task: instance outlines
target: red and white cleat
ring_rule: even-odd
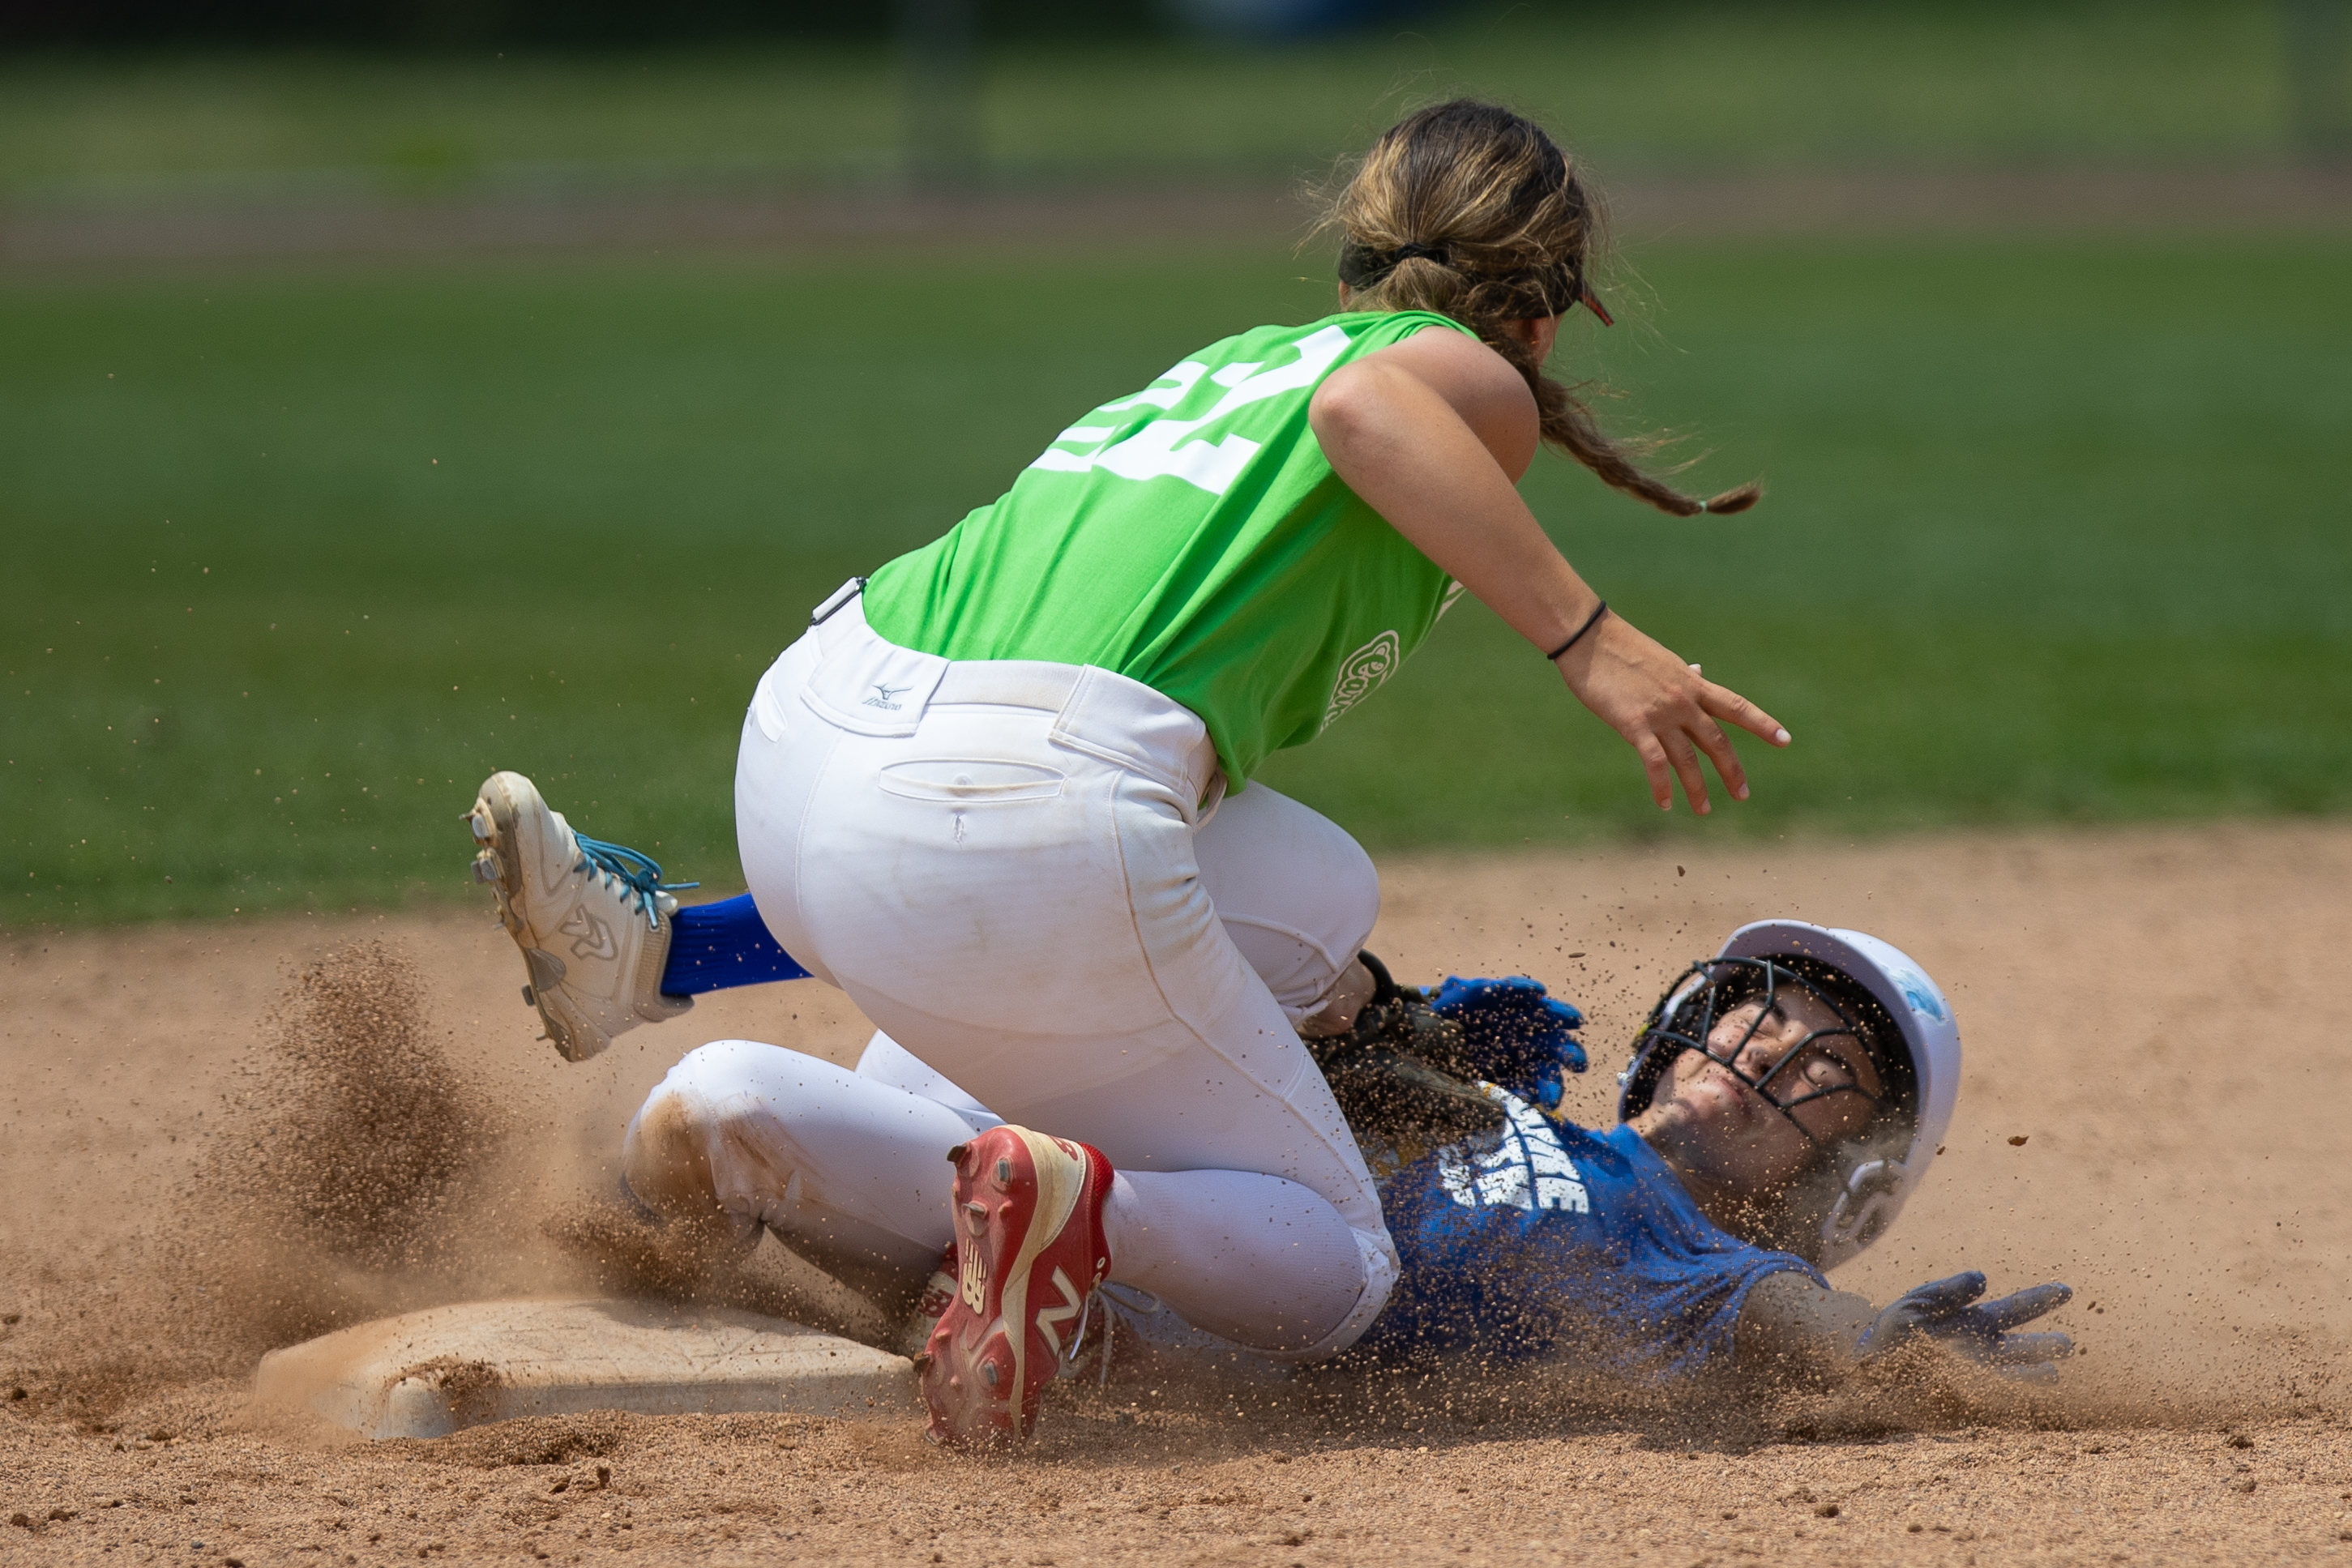
[[[957,1244],[957,1294],[929,1337],[921,1386],[932,1417],[926,1436],[947,1446],[980,1446],[1027,1437],[1035,1428],[1041,1391],[1076,1348],[1087,1299],[1110,1269],[1102,1218],[1114,1174],[1106,1155],[1090,1146],[1003,1124],[950,1152],[956,1169],[952,1199]]]

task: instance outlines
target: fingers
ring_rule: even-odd
[[[2055,1332],[2005,1335],[1992,1346],[1985,1360],[1988,1364],[2003,1367],[2020,1367],[2043,1365],[2072,1356],[2074,1343],[2068,1334]]]
[[[2030,1288],[1978,1306],[1974,1312],[1988,1326],[2002,1332],[2036,1319],[2066,1303],[2074,1294],[2072,1288],[2061,1283],[2052,1282]]]
[[[1950,1314],[1969,1306],[1981,1296],[1987,1287],[1987,1278],[1981,1271],[1969,1270],[1944,1279],[1928,1282],[1906,1291],[1899,1301],[1925,1313],[1938,1316]]]
[[[1649,783],[1654,800],[1662,810],[1671,810],[1674,774],[1664,747],[1654,735],[1643,734],[1633,739]]]
[[[1637,749],[1643,751],[1654,794],[1662,810],[1671,810],[1672,784],[1669,779],[1678,780],[1696,814],[1706,815],[1711,812],[1711,799],[1700,760],[1702,754],[1713,763],[1735,800],[1746,800],[1749,792],[1739,760],[1721,729],[1702,714],[1693,716],[1696,720],[1654,727],[1646,737],[1659,748],[1664,769],[1650,765],[1648,751],[1636,741]]]
[[[1748,800],[1749,792],[1743,768],[1727,736],[1713,720],[1702,718],[1701,724],[1689,731],[1698,747],[1713,763],[1733,799],[1739,800]]]
[[[1675,735],[1669,737],[1665,747],[1675,775],[1679,779],[1695,813],[1702,816],[1710,813],[1711,806],[1704,774],[1699,765],[1698,753],[1684,735]]]
[[[1787,731],[1743,697],[1700,679],[1696,693],[1676,699],[1660,721],[1654,722],[1653,733],[1659,736],[1669,764],[1697,815],[1710,812],[1711,803],[1699,760],[1702,756],[1712,765],[1734,800],[1747,800],[1751,793],[1744,768],[1729,738],[1716,719],[1726,718],[1747,727],[1778,745],[1788,744]],[[1663,796],[1660,804],[1668,806],[1671,796]],[[1654,794],[1658,780],[1653,774]]]
[[[1547,996],[1541,999],[1541,1009],[1549,1028],[1557,1031],[1569,1031],[1581,1029],[1586,1020],[1580,1010],[1572,1005]]]
[[[1778,747],[1787,747],[1790,742],[1790,733],[1777,720],[1740,695],[1715,683],[1706,683],[1699,698],[1700,706],[1714,718],[1735,725]]]

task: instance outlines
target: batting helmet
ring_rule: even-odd
[[[1753,993],[1754,984],[1795,983],[1818,990],[1804,976],[1815,964],[1836,971],[1863,990],[1893,1025],[1907,1061],[1884,1061],[1898,1041],[1882,1042],[1880,1065],[1892,1099],[1909,1122],[1910,1136],[1901,1157],[1848,1159],[1838,1195],[1823,1217],[1816,1260],[1825,1270],[1853,1259],[1884,1234],[1923,1178],[1948,1131],[1958,1084],[1962,1047],[1951,1007],[1922,968],[1894,946],[1864,933],[1790,920],[1767,920],[1744,925],[1730,935],[1714,960],[1694,966],[1655,1007],[1620,1080],[1619,1119],[1631,1120],[1648,1107],[1670,1061],[1684,1050],[1706,1050],[1700,1019],[1720,1015],[1719,993],[1736,973]],[[1764,1083],[1749,1083],[1783,1110],[1801,1100],[1780,1102]],[[1831,993],[1822,998],[1847,1014]]]

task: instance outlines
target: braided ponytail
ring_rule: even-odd
[[[1588,297],[1587,257],[1599,251],[1600,213],[1562,152],[1538,126],[1504,109],[1465,99],[1422,110],[1383,134],[1335,196],[1327,197],[1322,229],[1339,228],[1345,238],[1339,272],[1366,309],[1433,311],[1463,323],[1519,371],[1537,399],[1543,440],[1563,450],[1611,486],[1675,517],[1743,511],[1761,495],[1754,483],[1705,499],[1684,493],[1637,462],[1662,444],[1653,439],[1622,440],[1609,435],[1574,388],[1547,375],[1530,350],[1505,323],[1561,315]]]

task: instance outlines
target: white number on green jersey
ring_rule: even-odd
[[[1216,496],[1229,488],[1262,444],[1231,432],[1213,443],[1197,433],[1249,405],[1281,393],[1315,386],[1349,345],[1349,336],[1339,326],[1328,326],[1299,340],[1296,361],[1270,369],[1256,361],[1236,361],[1213,371],[1195,360],[1181,362],[1142,392],[1101,406],[1097,417],[1147,406],[1172,412],[1203,382],[1226,390],[1208,413],[1192,420],[1157,416],[1117,441],[1118,423],[1087,423],[1066,429],[1031,467],[1054,472],[1085,473],[1099,469],[1128,479],[1178,478]]]

